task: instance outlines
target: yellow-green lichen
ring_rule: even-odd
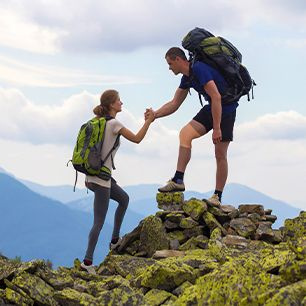
[[[87,306],[96,305],[100,305],[97,300],[97,299],[90,295],[86,293],[82,292],[80,292],[71,288],[65,288],[65,289],[61,291],[55,292],[54,297],[61,305],[82,305]]]
[[[302,303],[301,303],[304,298],[305,300],[306,292],[306,281],[305,279],[290,285],[284,287],[279,289],[279,290],[273,297],[266,301],[265,306],[286,305],[306,305]]]
[[[170,291],[180,285],[184,282],[188,280],[188,281],[193,282],[197,276],[193,268],[183,263],[176,262],[169,260],[168,261],[158,262],[145,270],[139,277],[142,286],[147,287],[153,289],[158,289],[163,290]]]
[[[18,305],[24,306],[25,305],[34,305],[34,301],[29,297],[25,297],[19,293],[9,288],[6,288],[4,292],[4,298],[7,303],[12,303]]]
[[[145,295],[145,297],[144,302],[145,300],[145,305],[152,306],[157,306],[162,304],[166,302],[166,300],[167,300],[173,296],[172,294],[164,290],[152,289]]]
[[[197,221],[198,221],[204,212],[207,211],[207,207],[206,203],[200,200],[193,198],[184,203],[182,209],[183,207],[184,212],[188,215],[193,219]]]

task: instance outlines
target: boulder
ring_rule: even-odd
[[[232,219],[230,223],[230,227],[231,227],[241,236],[247,238],[253,236],[256,230],[256,226],[255,225],[252,221],[247,218],[238,218],[236,219]]]

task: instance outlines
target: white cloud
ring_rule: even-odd
[[[57,53],[59,49],[58,44],[61,38],[67,34],[64,30],[59,30],[55,31],[45,26],[37,24],[35,21],[26,19],[22,12],[9,8],[0,7],[0,40],[2,45],[36,53],[49,54]]]
[[[67,87],[71,87],[83,85],[108,85],[123,84],[144,83],[149,81],[140,78],[122,75],[118,76],[112,75],[106,75],[92,74],[84,71],[73,69],[64,69],[64,68],[45,65],[39,65],[26,63],[4,56],[0,56],[0,80],[10,84],[22,86],[60,88]]]
[[[77,6],[73,0],[44,1],[32,0],[31,3],[18,0],[2,1],[2,9],[7,11],[8,21],[2,21],[2,44],[24,49],[27,41],[31,46],[26,48],[33,51],[54,52],[60,48],[76,52],[129,51],[146,46],[178,44],[188,30],[196,26],[204,27],[218,34],[241,31],[245,31],[250,25],[259,23],[263,21],[294,29],[298,27],[302,32],[306,24],[306,11],[304,3],[300,1],[267,1],[261,0],[248,2],[240,0],[229,1],[223,0],[210,1],[196,0],[171,0],[159,1],[149,0],[145,1],[139,0],[126,1],[122,0],[105,1],[87,0],[79,1]],[[16,38],[11,43],[11,37],[17,37],[16,33],[21,33],[20,44]]]
[[[274,114],[267,114],[262,116],[258,118],[254,121],[242,124],[237,128],[238,137],[251,140],[258,139],[265,140],[263,139],[274,140],[288,140],[290,141],[298,139],[306,139],[306,116],[304,116],[295,111],[290,111],[286,112],[281,112]]]

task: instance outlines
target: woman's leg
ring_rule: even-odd
[[[118,202],[118,206],[115,213],[114,220],[114,226],[113,231],[112,238],[119,238],[120,232],[120,230],[125,213],[128,206],[129,201],[129,197],[127,193],[118,185],[117,185],[116,181],[112,179],[111,185],[110,198]]]
[[[104,223],[106,214],[108,209],[110,196],[110,188],[103,187],[93,183],[90,183],[90,189],[95,193],[94,200],[94,218],[93,225],[89,234],[87,252],[86,250],[85,260],[92,262],[93,258],[93,254],[98,240],[99,235]]]

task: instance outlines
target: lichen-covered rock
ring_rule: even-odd
[[[54,297],[55,300],[61,305],[67,306],[74,305],[82,305],[86,306],[97,305],[101,305],[96,298],[88,294],[83,292],[79,292],[76,290],[69,288],[65,288],[64,290],[55,292]]]
[[[302,211],[297,218],[291,219],[286,219],[285,222],[283,230],[283,234],[285,239],[288,240],[295,240],[301,237],[305,237],[306,235],[306,212]]]
[[[35,274],[38,276],[51,286],[56,290],[61,290],[67,287],[69,287],[73,286],[74,282],[74,280],[71,275],[48,269],[39,269]]]
[[[223,224],[224,223],[230,220],[231,218],[229,214],[224,212],[221,208],[215,207],[208,207],[208,211],[213,214],[218,221]]]
[[[227,234],[227,233],[225,229],[222,226],[217,220],[214,216],[214,215],[207,211],[205,212],[204,212],[203,216],[202,216],[205,223],[209,228],[211,232],[216,228],[219,228],[224,236],[225,235]]]
[[[247,214],[256,213],[263,217],[264,213],[264,207],[262,205],[258,204],[240,204],[238,208],[240,214],[247,213]]]
[[[156,250],[169,249],[169,244],[166,236],[166,232],[161,219],[154,216],[149,216],[144,220],[142,228],[140,234],[140,251],[145,251],[150,258],[154,254]]]
[[[277,219],[277,216],[273,215],[265,215],[266,222],[267,221],[274,223]]]
[[[178,296],[182,295],[184,291],[188,288],[193,285],[193,284],[188,281],[186,281],[183,283],[172,292],[174,295],[178,297]]]
[[[170,298],[173,296],[172,294],[164,290],[152,289],[145,295],[145,297],[144,302],[145,300],[145,305],[152,306],[156,306],[160,305],[164,303]]]
[[[252,221],[247,218],[238,218],[236,219],[232,219],[230,223],[230,227],[231,227],[241,236],[246,238],[250,237],[254,234],[256,230],[256,226]]]
[[[222,240],[223,243],[228,246],[236,247],[242,249],[243,249],[247,248],[249,244],[249,240],[243,237],[238,236],[234,235],[226,235]]]
[[[183,207],[184,212],[196,221],[198,221],[204,212],[207,211],[207,207],[206,203],[200,200],[193,198],[184,203],[182,209]]]
[[[98,268],[97,273],[99,274],[103,271],[106,266],[110,272],[114,275],[120,275],[125,278],[130,279],[134,277],[139,274],[139,271],[146,267],[148,267],[156,263],[154,259],[137,257],[132,256],[128,255],[108,255],[102,264]],[[104,277],[101,281],[105,281]]]
[[[115,306],[119,305],[128,306],[134,306],[143,305],[144,303],[144,298],[143,294],[142,294],[136,290],[134,290],[130,287],[125,285],[123,285],[111,290],[102,292],[97,298],[99,305],[106,305]]]
[[[34,301],[31,298],[27,297],[26,297],[15,291],[9,288],[7,288],[4,290],[3,297],[5,302],[10,304],[17,305],[23,305],[21,306],[28,305],[34,305]]]
[[[255,233],[255,239],[260,240],[270,241],[273,242],[274,238],[274,233],[271,227],[272,223],[268,222],[260,222],[258,225],[258,226]]]
[[[184,229],[188,229],[193,228],[199,225],[199,223],[194,220],[190,217],[186,218],[183,218],[180,223],[179,226]]]
[[[279,272],[282,277],[286,280],[291,283],[306,279],[306,259],[302,261],[294,260],[296,261],[290,261],[281,266]]]
[[[180,244],[185,242],[186,240],[187,242],[188,237],[186,237],[182,231],[172,231],[174,232],[170,232],[166,234],[167,238],[169,241],[174,240],[180,241],[179,242]]]
[[[204,249],[208,247],[208,239],[207,237],[203,235],[198,235],[200,236],[193,237],[191,238],[179,247],[179,250],[189,250],[193,249],[200,248]]]
[[[241,266],[241,263],[237,262],[234,260],[230,260],[218,268],[202,277],[198,278],[195,285],[186,289],[182,295],[178,299],[174,305],[199,305],[203,303],[204,300],[207,305],[227,305],[230,301],[230,305],[239,305],[242,299],[248,296],[256,296],[264,293],[270,289],[278,289],[285,285],[285,283],[280,276],[273,275],[263,272],[255,273],[256,267],[256,262],[245,262],[247,266]]]
[[[20,273],[17,277],[12,280],[12,284],[13,284],[20,288],[25,292],[27,293],[27,295],[37,303],[43,305],[58,305],[58,303],[53,299],[54,289],[39,277],[35,275],[32,275],[26,272]]]
[[[166,260],[156,263],[145,270],[138,278],[140,282],[141,286],[147,287],[153,289],[158,289],[162,290],[171,291],[182,284],[183,282],[188,281],[193,282],[196,278],[196,274],[194,270],[189,266],[178,261],[170,261]]]
[[[279,289],[274,296],[266,301],[265,304],[266,306],[285,305],[305,305],[305,304],[301,302],[306,295],[306,281],[305,279],[290,285],[284,287]]]
[[[289,246],[292,251],[294,252],[298,259],[302,259],[300,260],[306,259],[306,236],[302,237],[297,238],[299,239],[294,240],[290,240],[288,243]]]
[[[184,194],[181,192],[169,192],[167,193],[157,193],[156,198],[158,204],[158,208],[163,210],[170,211],[177,211],[182,210],[182,206],[184,201]]]
[[[180,224],[181,220],[185,217],[183,213],[181,212],[174,212],[176,211],[169,213],[166,214],[165,219],[167,221],[169,220],[170,221],[177,224]]]

